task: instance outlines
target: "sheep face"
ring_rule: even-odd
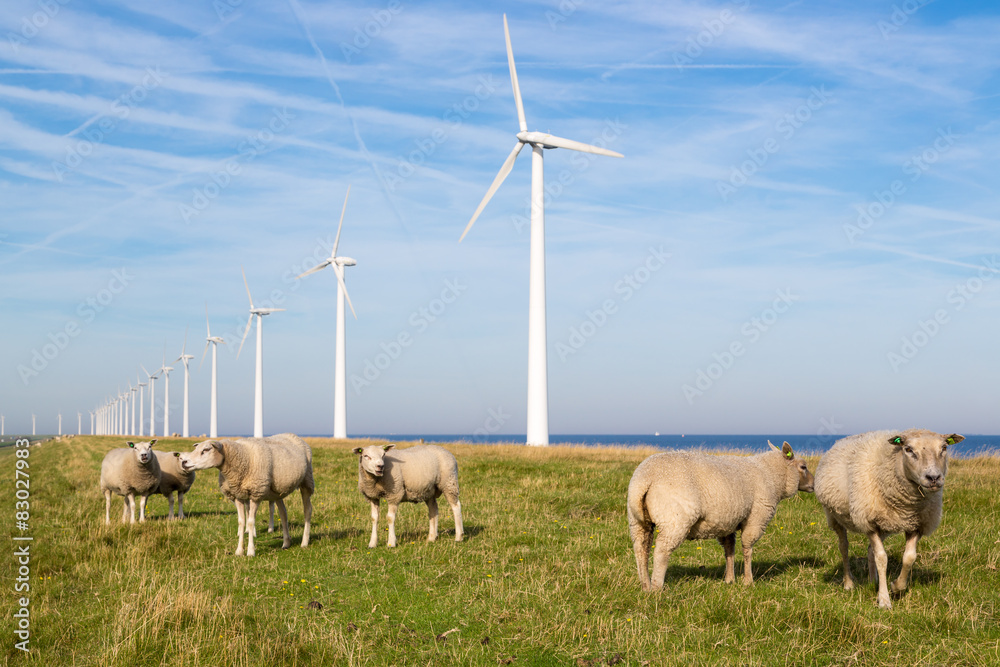
[[[964,436],[956,434],[944,435],[924,430],[909,430],[890,437],[888,442],[896,447],[903,474],[913,484],[929,491],[937,491],[943,488],[948,462],[948,447],[964,440]]]
[[[788,467],[788,472],[786,476],[786,490],[787,496],[794,495],[797,491],[814,492],[814,480],[813,476],[810,472],[805,461],[795,455],[789,443],[786,440],[780,450],[768,441],[769,446],[775,451],[780,451]]]
[[[220,466],[224,463],[224,459],[222,443],[217,441],[210,440],[195,444],[193,451],[179,455],[181,468],[186,472],[197,470],[202,470]]]
[[[140,442],[136,443],[129,441],[127,441],[128,446],[132,449],[137,461],[141,465],[146,465],[154,456],[152,449],[156,442],[156,440],[154,439],[148,442]]]
[[[382,477],[384,470],[384,453],[395,446],[391,444],[383,446],[374,445],[363,448],[357,448],[352,451],[360,456],[360,465],[363,470],[376,477]]]

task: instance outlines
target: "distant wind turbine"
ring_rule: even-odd
[[[529,316],[527,418],[527,445],[549,445],[548,417],[545,258],[543,149],[560,148],[613,157],[624,157],[620,153],[545,133],[528,131],[515,67],[506,15],[504,15],[504,29],[509,68],[520,130],[516,135],[517,143],[505,161],[466,227],[460,239],[464,238],[497,190],[512,170],[515,159],[525,145],[530,145],[532,152],[530,259],[529,290]]]
[[[347,201],[350,191],[350,185],[347,190],[334,245],[330,257],[318,265],[297,276],[300,278],[328,267],[333,267],[338,283],[336,334],[335,380],[334,438],[347,438],[346,419],[346,345],[344,304],[346,299],[352,313],[357,318],[346,287],[343,267],[357,265],[353,258],[337,256],[337,252]]]
[[[165,349],[164,351],[163,362],[159,371],[159,372],[163,374],[165,383],[164,388],[164,416],[163,437],[167,437],[170,435],[169,424],[169,374],[174,368],[165,366]]]
[[[138,436],[141,437],[144,435],[144,389],[147,385],[147,383],[141,383],[139,374],[137,372],[137,385],[139,389],[139,411]]]
[[[62,434],[62,417],[61,413],[58,413],[58,435],[61,436]]]
[[[251,322],[256,314],[257,320],[256,327],[257,331],[256,346],[255,393],[254,416],[254,437],[263,437],[263,386],[262,373],[262,325],[263,317],[274,312],[284,311],[285,309],[277,308],[255,307],[253,302],[244,271],[241,265],[241,270],[250,302],[250,315],[237,356],[237,359],[250,329]]]
[[[36,435],[36,416],[33,412],[32,415],[32,436]]]
[[[189,361],[195,357],[186,353],[186,342],[188,331],[186,327],[184,343],[182,347],[182,353],[173,363],[182,362],[184,370],[184,389],[182,434],[185,438],[189,437]]]
[[[129,430],[130,435],[136,435],[136,411],[135,411],[137,399],[137,394],[139,391],[139,386],[132,386],[130,381],[129,384],[129,391],[131,395],[130,404],[131,402],[131,422]]]
[[[218,411],[217,390],[217,344],[225,344],[224,338],[211,336],[210,325],[208,315],[207,302],[206,305],[206,321],[207,329],[206,346],[199,367],[203,364],[204,360],[210,344],[213,352],[212,363],[210,411],[210,424],[209,437],[214,438],[218,437],[217,416]]]
[[[149,437],[155,437],[155,381],[159,376],[160,372],[158,371],[154,374],[150,374],[145,368],[141,366],[143,370],[147,374],[150,390],[150,422]]]
[[[82,413],[78,411],[78,434],[76,435],[82,435]]]
[[[89,411],[89,413],[91,421],[91,436],[95,435],[95,412],[93,411]]]
[[[4,436],[5,434],[5,416],[1,415],[0,416],[0,436]]]

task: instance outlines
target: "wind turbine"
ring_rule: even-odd
[[[529,301],[527,445],[549,445],[547,378],[544,207],[543,149],[560,148],[613,157],[624,157],[620,153],[545,133],[528,131],[515,67],[506,15],[504,15],[504,29],[509,68],[520,130],[516,135],[517,143],[503,164],[462,234],[460,242],[469,231],[487,204],[511,171],[516,158],[523,147],[529,145],[532,151],[531,209]]]
[[[4,436],[5,434],[5,416],[1,415],[0,416],[0,436]]]
[[[95,435],[95,412],[93,411],[88,411],[91,419],[91,436]]]
[[[32,415],[32,436],[36,435],[36,416],[33,412]]]
[[[136,394],[140,389],[136,386],[132,386],[129,380],[129,391],[131,395],[131,423],[129,431],[130,435],[136,435],[136,415],[135,411],[136,403]]]
[[[184,388],[183,411],[183,423],[182,434],[185,438],[189,437],[189,362],[195,356],[186,354],[186,341],[188,330],[186,327],[184,343],[182,347],[182,353],[174,362],[182,362],[184,369]]]
[[[154,374],[150,374],[145,368],[140,365],[149,378],[150,396],[150,422],[149,437],[155,437],[155,380],[159,377],[160,371],[158,371]]]
[[[82,435],[82,413],[78,411],[78,434],[76,435]]]
[[[142,437],[144,434],[144,388],[148,383],[141,383],[139,374],[137,372],[137,385],[139,389],[139,413],[138,436]]]
[[[158,372],[163,374],[165,382],[164,389],[164,399],[165,403],[164,410],[164,416],[163,437],[165,438],[170,435],[169,424],[169,374],[173,370],[173,367],[166,367],[165,362],[165,348],[164,350],[163,362]]]
[[[253,302],[242,265],[241,270],[250,302],[250,316],[248,320],[237,356],[238,358],[250,328],[251,321],[256,314],[257,318],[256,357],[255,384],[254,427],[254,437],[263,437],[263,405],[262,372],[262,321],[263,317],[274,312],[284,311],[285,309],[277,308],[255,307]]]
[[[338,281],[336,338],[335,379],[334,438],[346,438],[346,347],[344,303],[346,299],[356,320],[357,316],[350,299],[346,287],[343,267],[357,265],[353,258],[336,256],[350,189],[350,185],[347,190],[334,245],[330,257],[318,265],[297,276],[301,278],[332,265]]]
[[[207,331],[206,344],[199,367],[203,364],[207,352],[210,344],[212,345],[213,356],[212,365],[211,393],[210,414],[210,424],[209,437],[214,438],[218,437],[217,418],[217,344],[225,344],[224,338],[218,337],[212,337],[210,330],[210,325],[208,316],[207,303],[206,304],[206,319]]]
[[[58,413],[58,435],[61,436],[62,434],[62,417],[61,413],[62,412]]]

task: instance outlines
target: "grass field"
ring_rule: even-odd
[[[104,527],[104,501],[98,489],[100,463],[106,450],[121,445],[121,438],[80,437],[31,447],[31,653],[14,648],[16,559],[8,554],[0,567],[10,611],[4,611],[4,664],[52,665],[580,665],[1000,665],[1000,625],[997,613],[1000,551],[1000,457],[952,461],[946,483],[944,520],[936,534],[922,541],[909,592],[895,601],[892,612],[877,609],[873,584],[865,584],[865,540],[852,538],[852,567],[861,585],[853,592],[843,592],[836,541],[811,493],[785,500],[754,553],[755,585],[723,585],[723,550],[716,541],[688,542],[674,553],[663,594],[642,594],[639,589],[624,510],[625,491],[634,466],[652,451],[561,447],[545,449],[512,446],[450,445],[459,461],[466,540],[455,544],[451,513],[442,501],[439,540],[428,544],[425,506],[402,505],[397,519],[398,549],[386,548],[384,510],[378,549],[368,550],[369,508],[357,489],[357,459],[349,451],[360,443],[312,439],[316,485],[311,546],[301,550],[302,508],[297,494],[288,501],[294,546],[283,552],[260,512],[256,558],[235,557],[236,511],[219,496],[214,469],[200,474],[186,500],[187,520],[167,522],[165,498],[150,499],[151,520],[134,526],[120,525],[121,499],[112,503],[112,527]],[[0,500],[14,537],[14,451],[0,450]],[[888,539],[890,577],[898,572],[902,537]],[[188,452],[194,440],[165,439],[156,448]]]

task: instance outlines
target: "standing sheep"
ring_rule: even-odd
[[[359,490],[371,504],[372,529],[369,548],[377,547],[377,532],[380,499],[385,498],[388,506],[388,547],[396,547],[395,520],[397,508],[401,502],[426,502],[429,516],[429,530],[428,541],[435,541],[438,534],[438,513],[437,498],[443,493],[450,504],[455,522],[456,541],[463,540],[463,527],[459,494],[458,468],[456,459],[450,452],[436,445],[416,446],[388,453],[395,445],[391,444],[383,446],[374,445],[353,450],[359,457]]]
[[[653,455],[641,462],[632,476],[627,493],[627,513],[641,588],[646,591],[662,589],[670,555],[685,540],[716,538],[723,546],[726,560],[725,583],[735,582],[734,566],[735,532],[740,529],[744,561],[743,582],[746,586],[753,582],[751,559],[754,544],[758,541],[776,512],[778,502],[801,491],[813,491],[813,479],[804,461],[796,457],[787,441],[780,450],[769,443],[773,451],[750,457],[715,455],[684,451],[671,451]],[[654,527],[659,529],[653,560],[652,580],[648,572],[649,552],[654,539]]]
[[[922,536],[931,534],[939,525],[942,515],[943,486],[948,464],[947,448],[964,440],[959,434],[944,435],[921,429],[911,429],[903,432],[887,431],[870,432],[841,439],[821,458],[816,470],[816,497],[824,508],[829,526],[837,535],[844,568],[843,585],[846,591],[854,588],[848,559],[849,546],[847,531],[862,533],[868,537],[868,580],[878,580],[878,607],[892,609],[886,576],[887,556],[883,542],[888,535],[903,532],[906,538],[899,577],[892,584],[892,592],[900,592],[906,589],[910,572],[917,555],[917,543]]]
[[[158,461],[161,472],[161,481],[158,493],[166,497],[169,503],[169,519],[174,519],[174,492],[177,492],[178,508],[178,519],[184,519],[183,504],[184,496],[190,489],[194,482],[195,476],[195,471],[184,471],[181,467],[178,452],[165,452],[155,451],[154,453]]]
[[[100,487],[106,501],[106,525],[110,525],[110,509],[112,493],[124,497],[124,504],[122,522],[135,523],[135,495],[140,497],[140,522],[145,522],[145,508],[148,497],[158,492],[161,480],[161,473],[158,461],[151,448],[157,443],[155,439],[148,442],[135,443],[128,441],[128,448],[113,449],[106,454],[101,466]]]
[[[209,440],[196,444],[193,451],[180,456],[182,468],[188,471],[217,467],[222,475],[222,493],[235,501],[239,522],[236,555],[243,555],[244,532],[248,537],[247,556],[255,556],[256,516],[258,505],[263,501],[273,501],[278,504],[283,530],[283,548],[288,548],[291,543],[286,510],[282,499],[298,488],[301,493],[304,511],[304,531],[301,546],[307,548],[309,541],[312,509],[310,498],[315,489],[311,461],[311,449],[302,439],[292,434],[280,434],[264,438],[245,438],[230,440]]]

